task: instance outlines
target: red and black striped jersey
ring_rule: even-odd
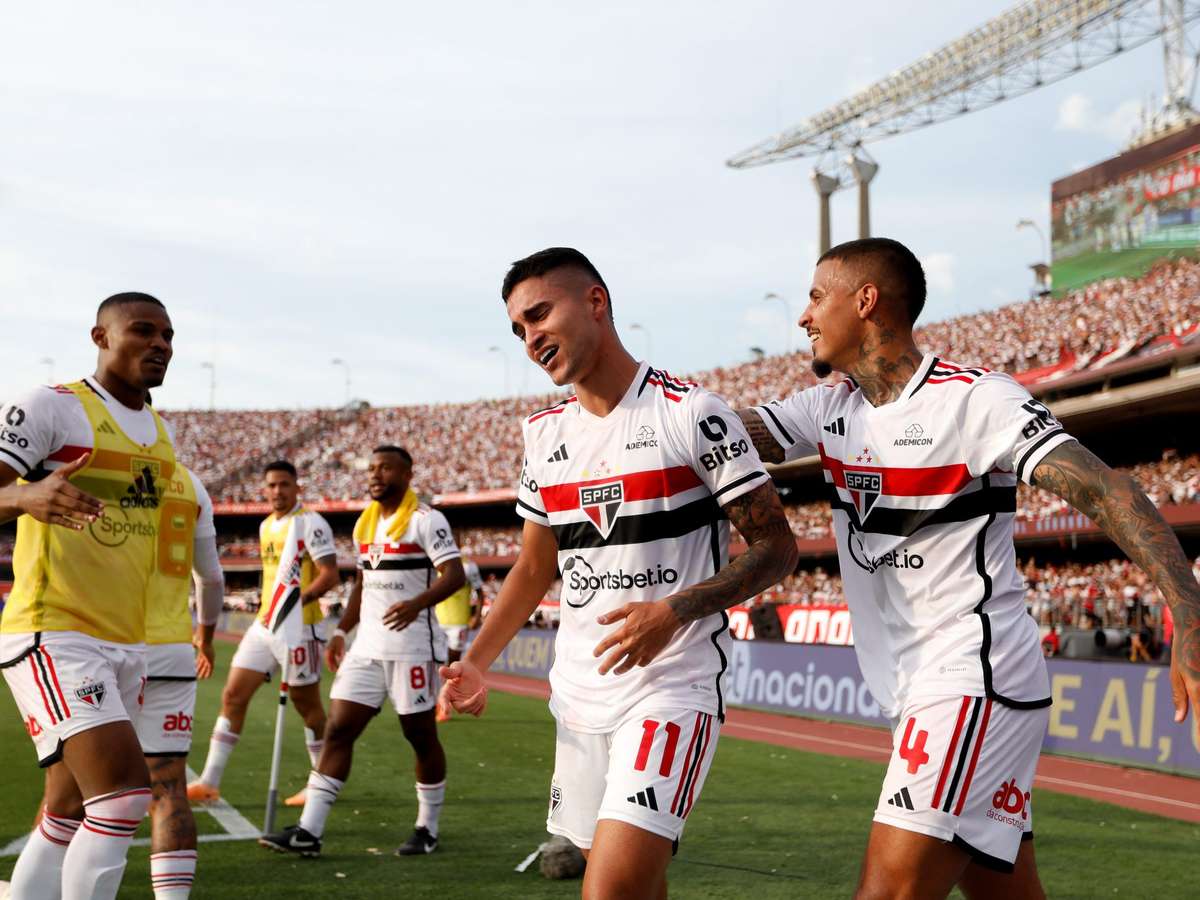
[[[626,603],[661,599],[711,576],[728,561],[729,524],[720,507],[768,480],[738,416],[717,395],[642,363],[623,399],[608,416],[595,417],[572,398],[529,417],[524,424],[526,458],[519,485],[517,511],[524,518],[554,530],[562,576],[561,617],[551,678],[551,707],[558,720],[578,731],[608,732],[636,706],[651,701],[665,708],[724,714],[720,683],[729,655],[728,618],[722,613],[686,625],[651,664],[619,676],[600,676],[593,648],[618,626],[599,626],[597,616]]]
[[[850,607],[859,662],[865,678],[885,715],[895,717],[915,697],[982,694],[1015,707],[1049,705],[1049,687],[1036,624],[1026,612],[1023,581],[1016,564],[1013,534],[1017,480],[1031,481],[1033,469],[1049,451],[1071,439],[1050,411],[1008,375],[945,361],[928,353],[896,401],[873,408],[852,380],[811,388],[754,409],[791,459],[818,454],[829,494],[845,592]]]

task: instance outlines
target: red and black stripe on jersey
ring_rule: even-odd
[[[933,385],[942,384],[953,381],[971,384],[992,370],[981,367],[968,367],[944,361],[934,357],[930,366],[924,377],[912,392],[913,396],[926,385]]]
[[[965,521],[993,514],[1016,513],[1016,484],[993,484],[987,476],[972,478],[965,464],[919,467],[854,466],[852,472],[879,473],[881,480],[880,498],[887,496],[923,497],[944,496],[951,498],[944,505],[926,509],[891,507],[876,501],[867,516],[861,518],[854,504],[844,499],[838,489],[847,490],[844,463],[827,455],[823,444],[817,444],[822,466],[826,473],[831,506],[846,513],[854,529],[861,532],[909,537],[921,528]]]
[[[639,398],[649,384],[658,387],[666,398],[674,402],[681,402],[684,396],[697,386],[695,382],[675,378],[664,370],[656,370],[648,366],[637,393]]]
[[[418,570],[433,569],[433,564],[421,546],[415,543],[381,544],[359,543],[359,558],[364,570],[371,571]],[[374,546],[375,552],[371,553]]]
[[[551,406],[536,411],[529,416],[526,420],[527,424],[531,424],[534,422],[547,416],[560,414],[566,410],[572,403],[578,402],[578,397],[573,395]]]
[[[720,496],[707,494],[676,507],[620,515],[606,538],[590,521],[574,522],[555,522],[556,515],[580,509],[580,488],[622,482],[623,504],[656,500],[664,501],[704,485],[699,477],[689,466],[675,466],[598,479],[540,487],[541,500],[551,517],[551,526],[561,550],[620,546],[676,538],[714,524],[724,517],[718,502]],[[734,489],[748,479],[758,477],[758,472],[723,487],[720,493]]]

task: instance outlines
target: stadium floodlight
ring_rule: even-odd
[[[347,362],[341,358],[335,358],[331,360],[331,365],[344,369],[344,382],[345,404],[348,408],[351,398],[351,375],[350,368]]]
[[[503,363],[504,379],[504,395],[507,396],[510,391],[510,366],[508,356],[499,346],[493,345],[488,348],[488,353],[495,353],[499,355]]]
[[[649,330],[639,323],[633,323],[629,326],[631,330],[636,330],[640,331],[645,335],[646,343],[646,360],[653,360],[653,343],[652,336]]]
[[[205,361],[200,364],[200,367],[209,371],[209,407],[210,411],[215,411],[215,366],[213,362]]]
[[[46,356],[40,359],[39,363],[47,367],[46,380],[47,378],[46,384],[54,384],[54,368],[55,362],[54,358]]]
[[[1034,91],[1163,36],[1168,76],[1168,105],[1183,114],[1191,109],[1190,93],[1195,89],[1197,62],[1186,39],[1185,27],[1200,19],[1200,0],[1029,0],[798,125],[764,141],[727,160],[732,168],[745,168],[798,158],[836,155],[837,170],[820,169],[845,184],[842,155],[871,142],[945,121]]]
[[[1050,262],[1050,248],[1044,231],[1037,223],[1032,220],[1027,218],[1023,218],[1016,223],[1017,230],[1028,228],[1033,229],[1037,234],[1040,240],[1042,248],[1045,254],[1042,261],[1048,265]]]
[[[787,322],[785,331],[787,340],[787,352],[791,353],[793,348],[792,343],[792,334],[796,324],[795,319],[790,301],[786,297],[774,292],[767,292],[763,299],[768,302],[777,300],[782,304]]]

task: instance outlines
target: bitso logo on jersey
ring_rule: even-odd
[[[882,481],[881,474],[877,472],[862,472],[845,469],[845,476],[846,487],[849,492],[861,519],[866,517],[881,493]]]
[[[74,692],[76,697],[81,701],[95,708],[101,708],[106,692],[105,685],[101,682],[96,682],[88,678]]]
[[[623,482],[618,480],[607,484],[580,486],[579,491],[580,507],[605,539],[610,535],[623,502]]]

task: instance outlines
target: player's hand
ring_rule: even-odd
[[[197,678],[202,680],[209,678],[213,674],[215,657],[213,643],[198,636],[192,641],[197,653],[195,664]]]
[[[437,707],[442,714],[448,716],[451,710],[479,717],[484,711],[487,703],[487,689],[481,671],[473,664],[465,660],[460,660],[439,668],[439,673],[444,683],[439,692]]]
[[[389,629],[398,631],[402,630],[412,623],[426,607],[409,601],[400,601],[388,608],[382,618],[383,622]]]
[[[37,520],[47,524],[64,526],[79,531],[103,514],[104,507],[101,501],[71,484],[68,480],[70,476],[78,472],[87,462],[88,454],[84,454],[73,461],[61,467],[39,481],[23,486],[19,496],[22,510]]]
[[[1172,656],[1170,670],[1173,703],[1175,710],[1175,722],[1180,723],[1185,722],[1190,707],[1193,718],[1193,744],[1200,750],[1200,675],[1195,664],[1188,661],[1200,660],[1200,629],[1194,628],[1182,634],[1177,630],[1175,639],[1172,643]]]
[[[624,620],[624,624],[598,644],[594,650],[595,658],[606,655],[599,667],[600,674],[605,674],[616,667],[614,674],[623,674],[636,666],[647,666],[663,649],[683,623],[665,600],[629,603],[596,618],[599,624],[608,625]]]
[[[332,672],[337,672],[345,656],[346,651],[345,640],[340,634],[334,634],[327,643],[325,654],[326,663]]]

